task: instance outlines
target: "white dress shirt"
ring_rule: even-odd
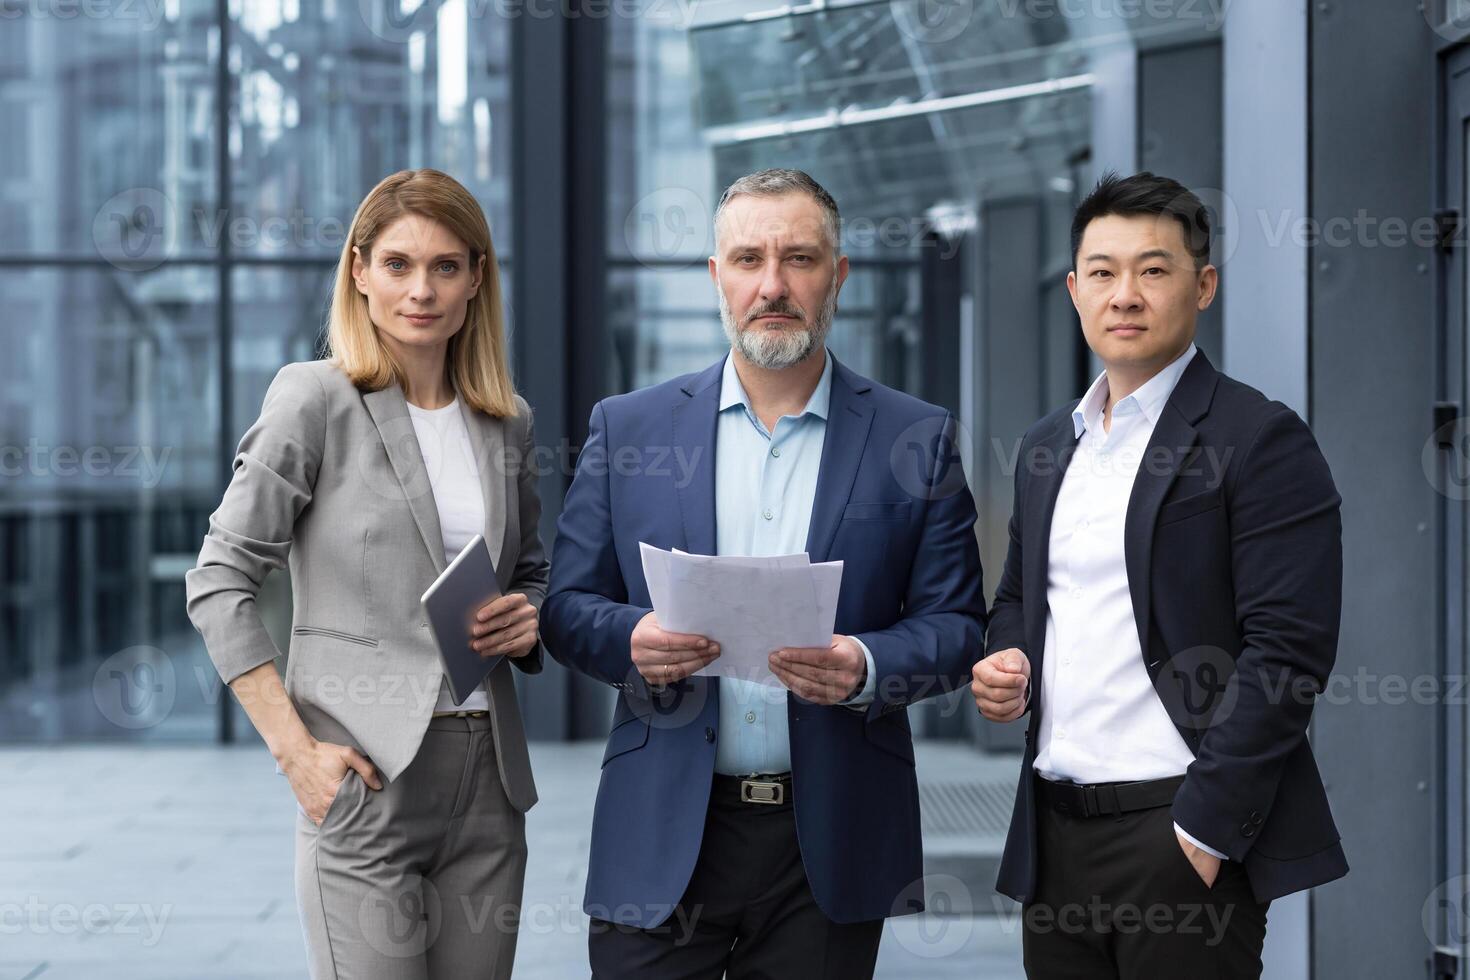
[[[450,404],[438,409],[427,410],[408,402],[408,407],[430,483],[439,520],[446,563],[453,560],[475,535],[484,533],[485,510],[479,474],[460,400],[457,396]],[[471,693],[462,705],[455,705],[447,678],[442,684],[434,712],[489,710],[488,694],[483,684]]]
[[[1184,774],[1194,758],[1157,695],[1143,661],[1125,561],[1125,518],[1134,483],[1157,420],[1197,348],[1193,346],[1134,392],[1114,404],[1108,429],[1102,423],[1109,393],[1106,372],[1094,381],[1072,415],[1078,448],[1063,477],[1050,527],[1047,596],[1048,607],[1041,684],[1046,693],[1039,720],[1035,769],[1043,778],[1084,784],[1162,779]],[[1175,826],[1184,837],[1219,858],[1223,855]]]

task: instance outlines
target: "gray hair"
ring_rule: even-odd
[[[805,172],[794,169],[774,168],[755,172],[739,178],[726,188],[715,210],[713,219],[716,242],[719,238],[723,214],[730,201],[741,195],[773,197],[794,193],[803,193],[814,199],[822,211],[824,232],[832,249],[835,261],[840,252],[840,214],[837,204],[829,192]]]

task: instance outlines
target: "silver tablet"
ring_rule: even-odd
[[[463,704],[504,657],[500,655],[484,657],[470,646],[473,636],[471,631],[477,613],[486,603],[501,595],[492,561],[482,535],[476,535],[421,597],[431,630],[437,642],[442,664],[456,705]]]

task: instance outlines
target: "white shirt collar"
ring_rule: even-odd
[[[1156,424],[1159,416],[1186,368],[1197,352],[1197,346],[1192,342],[1187,350],[1135,391],[1117,402],[1113,409],[1113,417],[1141,412],[1151,424]],[[1083,432],[1096,427],[1097,431],[1102,431],[1102,415],[1109,393],[1107,376],[1104,372],[1096,378],[1072,413],[1075,437],[1080,438]]]

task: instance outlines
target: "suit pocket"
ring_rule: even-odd
[[[1206,883],[1184,850],[1181,839],[1174,827],[1172,807],[1160,807],[1146,812],[1150,818],[1158,822],[1161,840],[1160,845],[1164,851],[1163,859],[1172,865],[1182,884],[1188,888],[1199,888],[1208,891],[1213,890],[1213,886]],[[1220,871],[1224,871],[1226,863],[1222,862]],[[1215,884],[1219,883],[1218,874]]]
[[[649,736],[649,722],[644,718],[635,716],[614,727],[609,734],[602,764],[605,768],[606,764],[616,757],[641,748],[646,744]]]
[[[349,768],[343,777],[332,800],[327,809],[319,826],[319,830],[326,830],[333,821],[341,819],[340,813],[351,804],[349,794],[354,791],[351,784],[355,781],[360,783],[361,779],[356,770]],[[305,815],[298,802],[298,811]]]
[[[1223,505],[1219,489],[1213,489],[1169,502],[1159,509],[1156,526],[1161,526],[1179,521],[1218,509]]]
[[[892,502],[856,502],[848,504],[843,513],[843,521],[907,521],[910,511],[910,502],[905,500]]]
[[[321,636],[371,647],[378,647],[378,642],[371,638],[328,628],[308,626],[293,626],[292,631],[293,635],[312,636]]]
[[[863,728],[868,741],[877,747],[895,756],[913,766],[915,762],[914,751],[911,733],[907,723],[906,711],[894,713],[871,721],[864,721]]]

